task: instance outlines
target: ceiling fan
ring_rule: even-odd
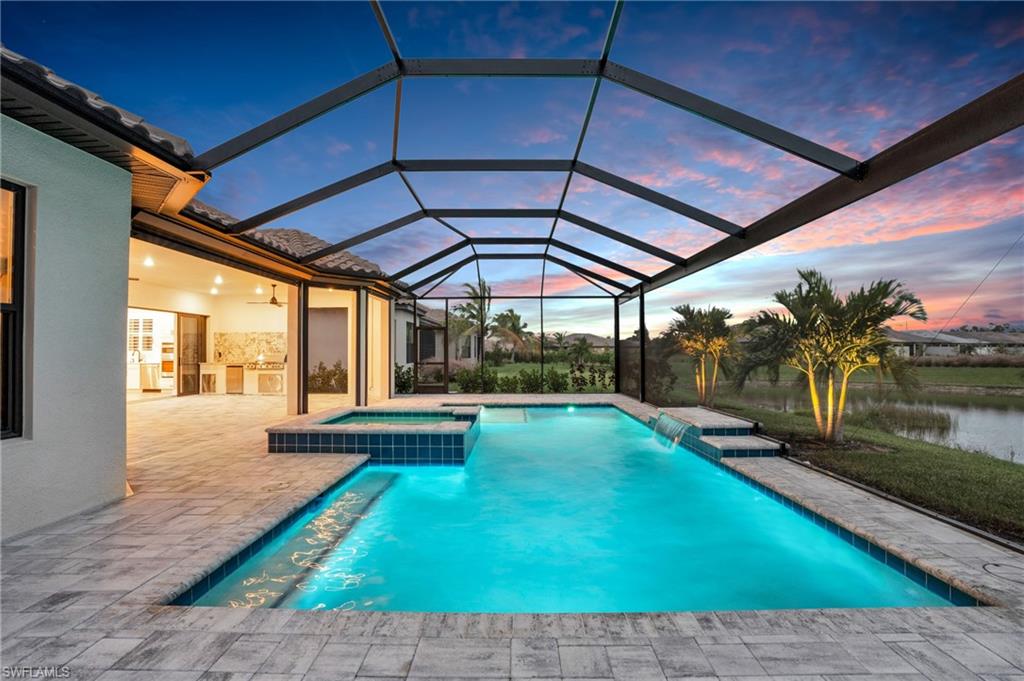
[[[288,303],[284,302],[280,302],[276,297],[276,285],[272,285],[272,295],[268,301],[247,301],[247,304],[266,304],[273,305],[278,307],[282,307]]]

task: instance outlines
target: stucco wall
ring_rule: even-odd
[[[28,247],[25,387],[26,391],[24,436],[0,443],[0,477],[2,481],[2,537],[9,537],[123,496],[125,488],[125,364],[124,359],[131,193],[130,174],[2,115],[0,171],[5,179],[28,186]]]

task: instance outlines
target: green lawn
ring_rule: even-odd
[[[923,366],[914,368],[923,388],[933,385],[943,385],[989,387],[1024,387],[1024,368],[1018,367],[940,367]],[[854,375],[851,382],[875,384],[876,379],[874,373],[865,371]],[[790,382],[798,373],[793,369],[783,368],[780,381]],[[882,382],[890,382],[886,377]]]
[[[1024,466],[985,455],[918,441],[864,427],[848,428],[846,442],[828,447],[817,441],[814,420],[809,414],[785,413],[726,400],[715,405],[725,411],[763,423],[767,434],[790,443],[795,457],[969,524],[1017,541],[1024,541]]]

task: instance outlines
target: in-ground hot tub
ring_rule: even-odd
[[[480,406],[414,409],[350,408],[302,417],[267,429],[269,453],[354,454],[368,455],[370,465],[463,465],[471,452],[479,434]]]

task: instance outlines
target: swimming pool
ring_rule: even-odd
[[[771,498],[717,464],[667,441],[643,424],[613,407],[486,409],[481,413],[481,430],[474,454],[462,468],[385,466],[363,469],[232,570],[178,600],[198,605],[454,612],[613,612],[951,605],[950,601],[928,590],[924,574],[908,564],[897,570],[794,509]]]
[[[416,424],[436,423],[456,420],[451,412],[402,412],[380,411],[351,411],[325,420],[321,423],[328,424]]]

